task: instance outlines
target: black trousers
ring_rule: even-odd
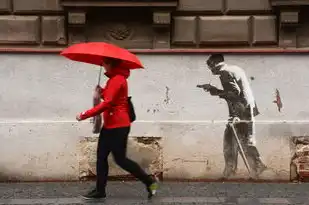
[[[130,131],[130,127],[123,127],[121,128],[107,129],[103,128],[100,133],[99,138],[97,150],[97,177],[96,190],[104,192],[105,190],[109,169],[108,161],[108,157],[111,152],[116,163],[119,166],[123,169],[128,172],[141,181],[147,186],[151,185],[153,183],[153,179],[148,175],[145,172],[137,163],[127,158],[126,154],[128,137]]]

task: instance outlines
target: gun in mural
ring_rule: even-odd
[[[228,178],[236,174],[238,162],[238,152],[239,152],[248,170],[250,177],[257,178],[267,168],[260,158],[260,154],[256,146],[254,117],[259,114],[252,90],[246,75],[243,69],[237,66],[225,64],[224,57],[222,54],[213,54],[208,59],[206,63],[212,74],[219,77],[223,89],[219,89],[211,84],[200,84],[196,87],[204,89],[204,91],[209,92],[212,96],[216,96],[226,101],[229,111],[229,119],[224,134],[224,140],[223,144],[224,150],[225,168],[223,172],[223,178]]]
[[[215,87],[210,84],[200,84],[202,85],[197,85],[198,88],[202,88],[206,91],[209,91],[213,88]]]

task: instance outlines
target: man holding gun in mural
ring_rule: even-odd
[[[235,125],[237,135],[244,153],[245,153],[245,159],[248,159],[248,163],[251,169],[250,170],[254,177],[258,177],[266,168],[260,157],[259,153],[255,145],[256,144],[254,135],[255,130],[254,117],[259,114],[252,91],[245,73],[240,67],[227,65],[224,61],[224,58],[222,54],[212,54],[206,62],[208,67],[214,75],[219,75],[223,90],[221,90],[209,84],[197,85],[197,87],[202,88],[213,96],[218,96],[218,97],[226,100],[229,111],[229,121],[224,134],[224,142],[223,149],[225,161],[225,168],[222,177],[227,178],[236,174],[238,157],[238,147],[237,142],[234,136],[233,130],[230,124]]]

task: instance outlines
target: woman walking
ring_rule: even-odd
[[[103,65],[105,69],[105,74],[109,79],[104,88],[98,88],[104,101],[95,107],[76,116],[76,120],[80,121],[100,114],[103,112],[104,123],[99,136],[97,151],[97,173],[96,188],[84,196],[85,199],[97,199],[106,197],[106,187],[109,168],[108,163],[108,157],[110,152],[111,152],[115,161],[121,168],[130,173],[145,184],[149,199],[156,193],[158,186],[155,180],[150,176],[145,173],[137,163],[127,158],[126,154],[128,137],[130,130],[131,122],[129,114],[128,93],[128,88],[127,79],[130,74],[130,70],[120,67],[121,61],[113,58],[105,58]]]

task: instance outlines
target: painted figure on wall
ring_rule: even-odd
[[[221,54],[213,54],[208,59],[206,63],[213,75],[218,75],[222,84],[223,90],[217,88],[209,84],[199,85],[198,86],[208,92],[213,96],[217,96],[225,100],[227,103],[229,111],[229,122],[233,122],[235,125],[235,129],[246,158],[250,167],[250,171],[256,179],[266,168],[260,157],[260,155],[256,147],[255,136],[255,128],[254,117],[259,114],[253,94],[247,77],[243,69],[237,66],[229,65],[224,62],[224,56]],[[223,174],[223,178],[229,178],[236,174],[238,161],[238,146],[232,128],[228,124],[224,133],[224,143],[223,148],[225,163],[225,168]]]

